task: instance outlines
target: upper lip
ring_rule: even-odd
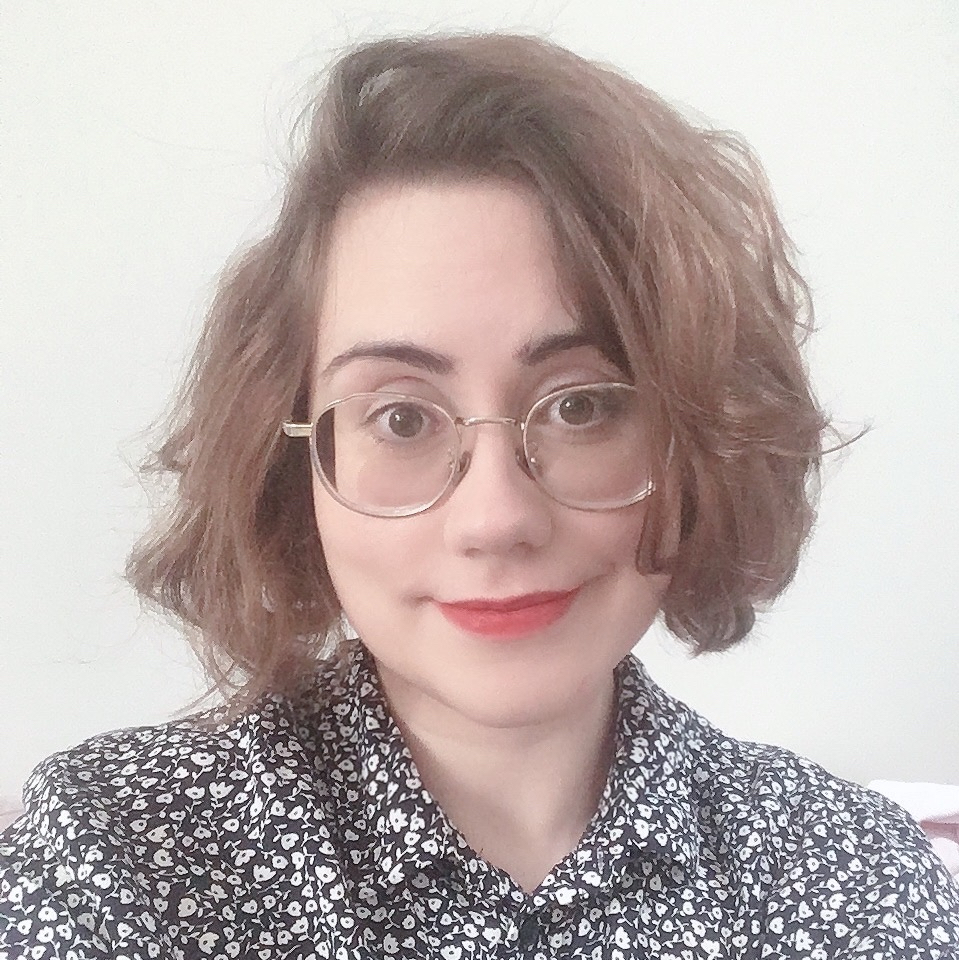
[[[570,590],[536,592],[504,598],[482,598],[457,601],[437,601],[443,606],[453,607],[466,610],[508,612],[561,599],[566,597],[579,588],[574,588]]]

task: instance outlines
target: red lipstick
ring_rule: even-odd
[[[474,600],[452,603],[437,602],[437,606],[446,618],[456,626],[468,632],[484,636],[508,638],[524,636],[545,628],[556,622],[567,612],[578,592],[578,588],[570,591],[531,594],[500,600]]]

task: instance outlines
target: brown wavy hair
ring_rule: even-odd
[[[455,177],[507,178],[533,187],[548,213],[570,304],[648,395],[655,436],[672,452],[660,473],[636,559],[641,568],[672,574],[662,607],[666,626],[698,652],[726,649],[749,633],[757,607],[777,596],[792,578],[815,515],[814,493],[827,422],[812,395],[799,348],[811,322],[810,299],[761,169],[748,147],[735,135],[691,123],[651,91],[611,68],[590,62],[539,38],[487,34],[389,39],[356,47],[337,60],[299,125],[299,144],[280,213],[270,232],[225,270],[163,442],[144,468],[175,479],[175,495],[129,560],[128,576],[138,593],[185,624],[213,678],[240,698],[296,685],[318,657],[334,657],[341,646],[341,612],[315,528],[307,445],[281,436],[280,422],[305,419],[325,254],[340,204],[371,183]]]

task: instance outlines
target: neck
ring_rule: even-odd
[[[525,890],[535,889],[558,862],[574,849],[598,807],[611,764],[614,714],[614,682],[611,674],[608,684],[560,716],[532,724],[509,727],[492,727],[471,720],[442,703],[407,689],[398,679],[380,671],[385,691],[424,784],[452,823],[475,851],[490,863],[508,872]]]

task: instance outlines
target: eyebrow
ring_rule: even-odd
[[[334,357],[324,368],[322,375],[327,376],[351,362],[364,359],[383,359],[392,360],[439,375],[448,375],[454,371],[456,364],[450,356],[421,347],[409,341],[393,340],[360,342]],[[561,352],[583,346],[599,346],[595,336],[583,329],[546,334],[540,338],[527,340],[515,353],[515,358],[525,366],[534,366]]]

